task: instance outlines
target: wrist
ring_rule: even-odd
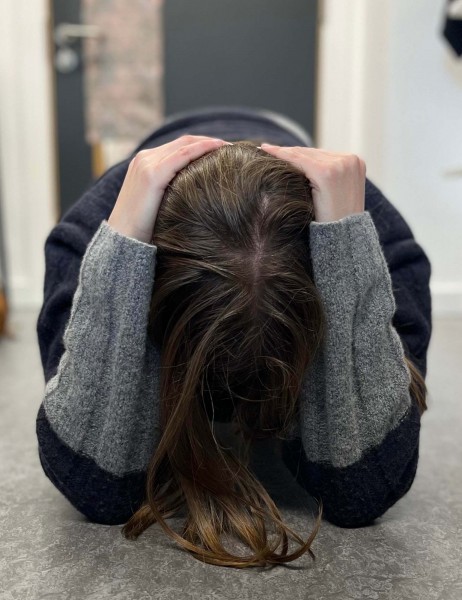
[[[109,226],[123,236],[134,239],[144,243],[151,243],[151,236],[145,233],[139,231],[132,227],[128,224],[123,224],[119,222],[111,216],[107,220]]]

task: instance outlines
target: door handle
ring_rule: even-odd
[[[100,27],[93,25],[66,23],[59,23],[54,30],[54,39],[57,46],[56,52],[54,58],[54,63],[58,72],[62,74],[68,74],[73,72],[79,67],[81,60],[77,51],[72,45],[76,41],[81,39],[102,38],[103,34]]]
[[[60,46],[68,44],[78,39],[87,38],[96,38],[103,37],[103,33],[100,27],[95,25],[78,24],[68,23],[59,23],[54,30],[54,41]]]

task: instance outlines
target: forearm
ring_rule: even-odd
[[[302,458],[304,483],[312,493],[323,498],[326,517],[339,523],[363,523],[381,514],[410,488],[417,464],[420,420],[409,393],[410,374],[404,359],[404,351],[398,334],[391,324],[395,308],[391,280],[372,219],[368,211],[335,222],[310,224],[310,235],[314,277],[326,311],[328,325],[325,343],[307,373],[300,400],[300,436],[304,453]],[[292,466],[297,450],[297,443],[293,441],[285,445],[283,452]]]
[[[154,280],[156,247],[121,235],[103,221],[88,246],[82,261],[79,278],[63,340],[65,351],[61,358],[56,375],[48,381],[37,421],[37,431],[41,461],[47,474],[61,491],[75,489],[81,498],[76,497],[72,491],[68,497],[77,507],[84,497],[95,495],[105,502],[92,486],[108,489],[123,485],[130,479],[139,483],[160,436],[158,405],[160,355],[147,335],[149,308]],[[80,484],[80,492],[74,485],[78,479]],[[91,476],[82,478],[83,472]]]

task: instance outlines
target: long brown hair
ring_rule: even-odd
[[[309,242],[309,223],[315,217],[309,181],[298,167],[266,154],[248,140],[224,146],[194,161],[176,175],[166,190],[158,215],[152,241],[157,247],[155,282],[149,316],[149,336],[161,349],[160,411],[162,436],[148,467],[145,501],[121,530],[128,539],[135,539],[152,524],[158,521],[166,533],[196,558],[211,564],[239,568],[291,562],[306,552],[316,558],[310,547],[321,525],[322,500],[314,527],[306,542],[285,523],[268,493],[249,468],[249,450],[252,440],[270,437],[285,439],[298,414],[298,400],[303,377],[325,336],[326,316],[313,279]],[[229,418],[242,443],[238,453],[222,446],[214,434],[214,418]],[[253,550],[247,557],[234,554],[224,547],[221,535],[235,537]],[[411,387],[420,407],[425,410],[425,383],[414,366]],[[185,505],[187,517],[180,536],[164,520],[175,515]],[[288,555],[288,537],[294,539],[301,546]],[[266,520],[274,526],[276,540],[270,544]],[[282,542],[281,553],[275,552]]]

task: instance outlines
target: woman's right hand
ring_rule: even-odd
[[[146,243],[150,243],[158,211],[166,188],[169,183],[178,172],[192,161],[209,152],[229,142],[205,136],[184,135],[174,140],[158,147],[139,151],[131,161],[114,207],[108,219],[108,224],[123,235],[134,238]]]

